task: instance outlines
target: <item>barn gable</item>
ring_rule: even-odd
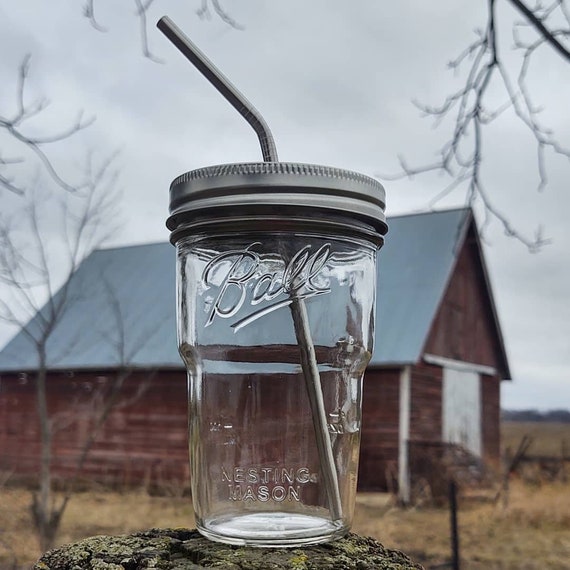
[[[386,243],[379,255],[379,262],[375,348],[369,367],[415,364],[419,362],[434,334],[440,334],[438,326],[446,316],[441,314],[457,301],[448,299],[449,285],[452,279],[458,280],[456,269],[460,269],[462,274],[469,270],[455,287],[460,289],[464,284],[471,287],[469,294],[476,291],[481,301],[477,307],[465,308],[473,313],[480,309],[489,314],[486,323],[489,333],[495,338],[497,349],[496,358],[505,377],[510,377],[503,341],[474,220],[470,209],[457,209],[389,218],[390,228]],[[449,354],[449,349],[434,345],[435,353],[444,356]],[[443,344],[452,341],[448,332]]]
[[[378,280],[375,348],[370,366],[398,365],[416,362],[419,358],[455,259],[455,248],[466,220],[467,210],[459,209],[390,218],[389,233],[378,258]]]
[[[470,215],[465,234],[453,265],[448,282],[422,349],[421,354],[432,354],[451,359],[495,368],[498,374],[504,379],[511,378],[500,327],[476,227]]]

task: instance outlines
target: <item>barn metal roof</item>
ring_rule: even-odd
[[[50,338],[47,346],[48,368],[62,370],[103,369],[125,364],[135,367],[183,367],[176,348],[175,248],[167,243],[160,243],[99,250],[94,252],[82,263],[74,276],[70,292],[74,300]],[[414,363],[418,360],[454,267],[456,255],[472,217],[467,208],[389,218],[389,231],[385,245],[379,253],[375,349],[370,366]],[[27,371],[37,367],[35,354],[26,335],[20,331],[0,353],[0,371]],[[312,317],[311,323],[318,329],[315,334],[324,334],[335,317],[334,311]],[[251,342],[242,336],[238,344]],[[211,329],[214,336],[223,333]],[[276,311],[270,318],[278,318]]]
[[[137,367],[181,366],[175,340],[176,331],[175,316],[175,248],[167,243],[161,243],[108,249],[96,250],[83,261],[74,275],[69,290],[70,301],[65,313],[48,340],[47,347],[48,369],[77,369],[114,367],[124,363]],[[29,370],[37,367],[35,353],[27,336],[20,331],[6,346],[0,354],[0,370]]]
[[[380,250],[378,258],[378,278],[375,347],[370,365],[385,365],[389,363],[404,364],[417,362],[449,280],[454,266],[457,253],[465,235],[471,214],[469,209],[451,210],[395,217],[389,219],[389,233],[384,247]]]

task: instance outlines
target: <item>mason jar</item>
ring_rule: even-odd
[[[198,531],[208,538],[231,544],[266,546],[293,546],[330,541],[347,533],[352,523],[356,493],[361,421],[362,379],[373,349],[377,251],[386,232],[384,188],[375,180],[354,172],[315,165],[284,163],[245,163],[207,167],[184,174],[173,181],[170,190],[170,216],[167,223],[177,250],[177,318],[179,350],[188,372],[189,434],[192,497]]]

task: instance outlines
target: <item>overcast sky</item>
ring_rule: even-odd
[[[398,172],[398,155],[404,155],[410,164],[430,163],[449,133],[445,128],[434,130],[429,119],[422,119],[412,99],[435,105],[460,84],[462,75],[454,76],[445,66],[473,39],[473,29],[484,25],[486,1],[442,0],[436,4],[409,0],[395,2],[326,0],[274,2],[235,0],[224,4],[243,30],[234,29],[214,16],[208,21],[196,16],[200,0],[156,0],[149,11],[148,35],[151,52],[165,63],[157,64],[142,56],[139,25],[133,1],[95,0],[96,17],[106,32],[96,31],[82,15],[82,2],[30,0],[0,3],[0,116],[15,110],[18,65],[30,53],[29,102],[43,94],[52,104],[27,127],[29,133],[53,132],[72,123],[80,109],[98,120],[71,143],[51,146],[47,151],[61,171],[72,168],[86,148],[94,148],[100,156],[118,149],[123,197],[117,216],[123,225],[112,246],[165,240],[169,181],[184,171],[211,164],[261,160],[257,137],[238,115],[153,26],[160,16],[168,14],[262,112],[273,132],[281,160],[325,164],[355,170],[372,176]],[[484,154],[484,180],[497,208],[508,215],[515,227],[532,237],[539,223],[552,243],[533,255],[515,240],[505,237],[500,224],[493,222],[484,229],[485,255],[514,380],[503,384],[503,408],[570,408],[570,191],[570,161],[547,154],[550,183],[546,190],[537,194],[536,146],[521,124],[507,112],[489,132]],[[545,107],[540,120],[555,131],[559,141],[570,148],[570,67],[545,49],[529,74],[535,102]],[[446,185],[446,178],[436,175],[385,183],[389,215],[427,210],[431,199]],[[498,11],[503,49],[510,48],[512,12],[506,5]],[[465,205],[465,192],[460,189],[436,205],[440,208]],[[19,180],[32,175],[27,163],[12,170]],[[15,201],[4,189],[0,194],[3,212]],[[494,102],[501,104],[505,94],[493,89]],[[484,219],[480,205],[475,208],[480,227]],[[0,136],[0,149],[5,154],[9,144]],[[9,333],[0,329],[0,344]]]

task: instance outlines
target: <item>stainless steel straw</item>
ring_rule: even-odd
[[[301,362],[311,409],[318,452],[332,520],[342,519],[342,507],[335,463],[329,432],[315,350],[311,335],[305,303],[297,297],[292,297],[291,309],[295,332],[301,355]],[[165,35],[195,66],[245,119],[253,127],[260,141],[264,162],[278,162],[277,150],[270,129],[261,115],[242,93],[237,90],[232,84],[176,25],[167,15],[158,21],[157,26]]]

